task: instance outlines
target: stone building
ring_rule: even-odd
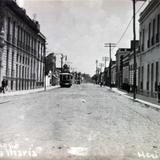
[[[152,0],[146,7],[142,13],[140,15],[140,20],[139,18],[140,26],[140,52],[139,56],[140,62],[139,71],[140,69],[140,74],[139,80],[141,84],[139,88],[143,94],[153,96],[151,97],[156,97],[157,93],[157,85],[159,84],[160,80],[160,53],[160,1],[158,0]]]
[[[25,10],[19,7],[15,1],[11,0],[0,0],[0,33],[4,30],[4,42],[5,44],[0,54],[0,83],[4,79],[8,79],[8,90],[20,90],[31,89],[44,86],[44,68],[45,46],[45,39],[44,35],[40,31],[40,26],[38,22],[33,20],[28,17]]]

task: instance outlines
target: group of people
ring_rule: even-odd
[[[5,93],[6,90],[8,85],[8,80],[4,79],[2,81],[1,88],[3,93]]]

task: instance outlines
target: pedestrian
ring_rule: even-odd
[[[3,93],[5,93],[6,81],[4,78],[2,81],[2,89]]]

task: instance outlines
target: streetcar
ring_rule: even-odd
[[[71,87],[72,85],[72,74],[70,73],[60,73],[60,86],[63,87]]]
[[[72,73],[71,75],[70,70],[67,64],[64,64],[63,68],[62,66],[62,70],[60,74],[60,86],[63,87],[71,87],[72,85]]]

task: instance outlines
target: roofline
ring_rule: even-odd
[[[160,5],[160,1],[158,0],[151,0],[147,6],[145,8],[140,14],[139,22],[141,23],[145,18],[147,16],[153,12],[154,8],[158,7]]]
[[[26,10],[18,6],[18,5],[15,1],[11,0],[0,0],[1,1],[0,3],[2,6],[3,8],[3,5],[9,8],[10,9],[24,21],[34,30],[38,33],[40,32],[40,30],[37,25],[36,22],[38,23],[38,22],[33,20],[26,14]]]

